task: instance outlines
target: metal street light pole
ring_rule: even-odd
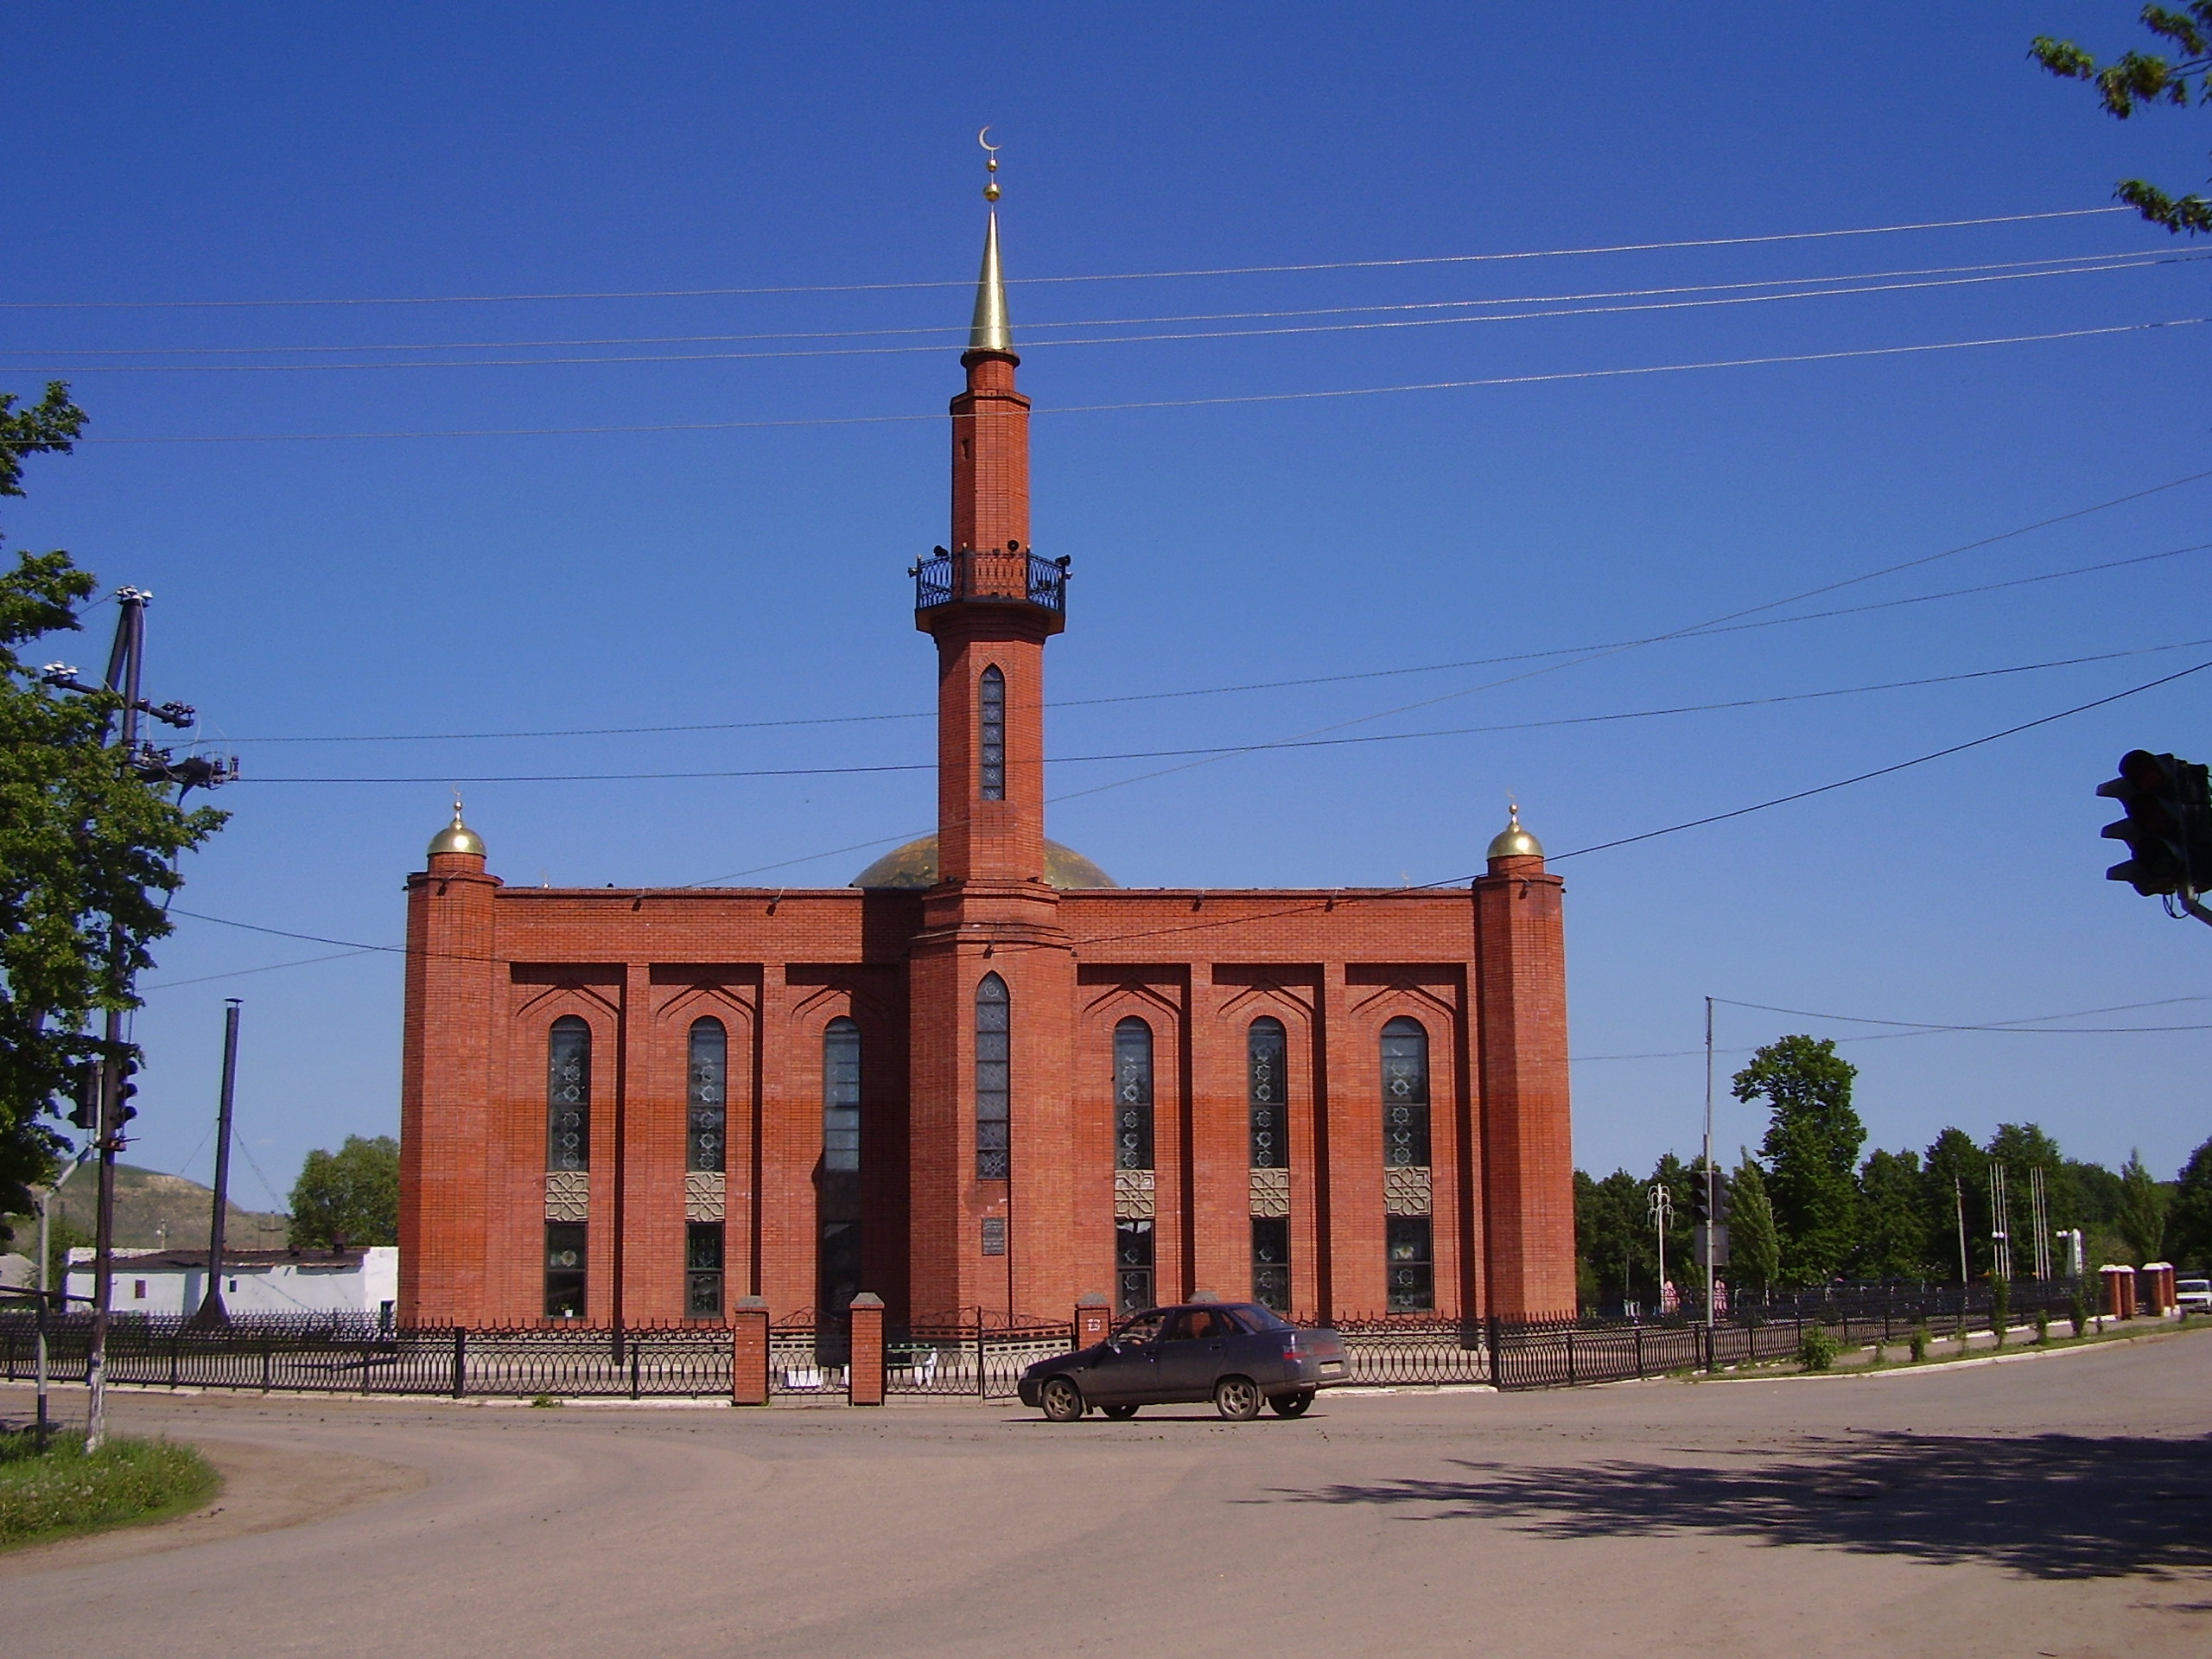
[[[50,1430],[48,1325],[52,1294],[51,1277],[50,1210],[52,1200],[81,1165],[73,1160],[50,1186],[38,1190],[37,1325],[35,1337],[36,1444],[41,1452],[45,1451]]]
[[[1717,1203],[1713,1141],[1714,1058],[1714,1001],[1709,995],[1705,999],[1705,1091],[1703,1141],[1704,1182],[1706,1185],[1705,1321],[1709,1332],[1714,1325]]]
[[[222,1261],[225,1246],[229,1167],[241,1001],[238,998],[226,999],[224,1045],[214,1170],[207,1287],[201,1305],[193,1318],[194,1325],[228,1325],[230,1319],[221,1292]]]

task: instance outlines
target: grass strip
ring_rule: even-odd
[[[39,1452],[33,1432],[0,1433],[0,1550],[124,1525],[162,1520],[197,1507],[214,1494],[221,1483],[214,1469],[191,1447],[165,1440],[111,1439],[99,1452],[87,1457],[76,1436],[53,1436],[45,1452]]]

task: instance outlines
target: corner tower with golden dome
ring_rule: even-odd
[[[1031,545],[1027,414],[1005,291],[994,182],[962,390],[950,402],[950,533],[913,568],[915,620],[938,649],[938,830],[883,856],[847,887],[807,890],[504,887],[458,806],[409,883],[403,1089],[401,1320],[420,1325],[720,1324],[740,1297],[762,1298],[779,1324],[811,1321],[827,1343],[855,1294],[876,1292],[898,1325],[1067,1319],[1078,1299],[1104,1297],[1125,1312],[1205,1293],[1262,1300],[1299,1319],[1546,1318],[1576,1311],[1561,887],[1514,810],[1471,889],[1129,889],[1045,835],[1045,647],[1065,624],[1069,564]]]

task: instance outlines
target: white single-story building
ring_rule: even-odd
[[[225,1307],[233,1317],[296,1317],[334,1313],[363,1317],[389,1325],[397,1297],[398,1253],[397,1247],[347,1247],[337,1249],[225,1250],[222,1294]],[[162,1317],[196,1313],[206,1295],[208,1260],[207,1250],[118,1249],[114,1252],[111,1312]],[[73,1311],[91,1306],[94,1277],[91,1249],[73,1248],[69,1252],[67,1286]]]

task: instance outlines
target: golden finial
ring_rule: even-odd
[[[990,129],[988,124],[978,131],[978,143],[988,155],[987,161],[987,182],[982,193],[986,200],[994,203],[1001,198],[1001,191],[995,176],[999,166],[995,152],[1002,147],[988,143],[988,133]]]

